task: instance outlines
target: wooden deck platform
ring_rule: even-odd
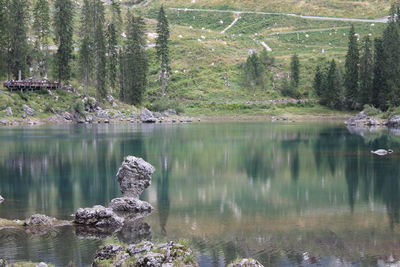
[[[12,91],[16,90],[23,91],[31,90],[29,91],[44,89],[57,89],[61,88],[60,83],[56,82],[41,81],[35,80],[8,80],[10,81],[6,81],[2,84],[9,90]]]

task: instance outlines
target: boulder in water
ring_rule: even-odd
[[[2,203],[5,199],[0,195],[0,203]]]
[[[147,202],[139,200],[141,199],[133,198],[124,197],[120,198],[116,198],[114,199],[110,202],[108,207],[112,209],[113,211],[128,212],[151,212],[154,208]]]
[[[154,117],[153,113],[146,108],[143,108],[141,111],[140,118],[141,122],[146,123],[154,123],[156,122],[156,118]]]
[[[77,224],[98,227],[102,227],[106,228],[108,227],[113,228],[117,228],[123,226],[124,219],[116,215],[110,208],[106,208],[100,205],[98,205],[91,208],[80,208],[76,211],[74,221]]]
[[[400,127],[400,117],[399,115],[395,115],[395,116],[390,117],[387,123],[388,126],[391,127]]]
[[[235,261],[235,262],[228,265],[228,267],[264,267],[263,265],[256,260],[252,259],[242,259]]]
[[[24,225],[30,227],[49,227],[53,225],[55,223],[56,219],[45,215],[39,214],[34,214],[29,218],[25,220]]]
[[[141,158],[139,158],[132,156],[127,156],[122,164],[117,173],[117,181],[120,183],[121,191],[125,197],[135,198],[139,198],[142,193],[151,183],[151,175],[154,173],[155,169],[151,164],[145,161]]]

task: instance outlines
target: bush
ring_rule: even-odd
[[[20,98],[25,101],[28,101],[28,97],[22,92],[18,91],[17,93]]]
[[[166,98],[161,98],[159,99],[146,105],[146,108],[150,109],[150,110],[158,112],[162,112],[169,109],[175,109],[178,114],[184,112],[184,109],[182,105],[179,101]]]
[[[85,108],[83,102],[81,100],[77,100],[73,106],[73,112],[74,112],[80,115],[84,115]]]
[[[381,112],[380,110],[370,105],[366,104],[365,106],[364,104],[363,110],[366,115],[371,116],[376,116],[380,114]]]

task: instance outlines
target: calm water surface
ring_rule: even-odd
[[[77,266],[89,265],[97,248],[108,238],[118,239],[124,242],[137,242],[143,238],[158,241],[188,239],[195,250],[200,266],[223,266],[239,257],[253,257],[267,266],[381,266],[400,260],[400,139],[395,132],[382,131],[372,132],[348,129],[339,124],[279,124],[250,122],[252,123],[210,123],[175,125],[80,125],[0,129],[0,193],[7,199],[0,207],[0,218],[23,219],[34,213],[41,213],[67,220],[78,207],[88,207],[97,204],[105,205],[120,194],[115,178],[115,174],[125,155],[141,156],[156,167],[152,186],[145,191],[143,198],[151,203],[157,210],[141,222],[142,232],[133,226],[111,236],[92,236],[88,239],[72,227],[62,227],[40,235],[18,230],[0,229],[0,257],[8,258],[11,262],[24,260],[49,262],[62,267],[72,262]],[[386,157],[371,155],[370,150],[378,148],[392,148],[396,152]]]

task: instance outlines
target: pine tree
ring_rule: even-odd
[[[264,65],[256,53],[252,53],[248,58],[244,66],[244,70],[246,83],[251,89],[255,90],[258,88],[264,89],[266,85],[266,71]]]
[[[382,41],[385,62],[383,66],[384,74],[386,80],[387,90],[387,94],[388,104],[392,106],[396,106],[400,104],[399,98],[400,92],[400,36],[399,25],[394,18],[393,20],[390,20],[383,34],[383,43]]]
[[[55,0],[54,25],[55,35],[55,39],[58,49],[55,58],[55,74],[58,80],[67,82],[71,77],[71,64],[73,49],[73,23],[74,9],[72,0]]]
[[[9,20],[8,19],[9,13],[6,11],[8,11],[9,1],[7,0],[0,0],[0,78],[4,77],[7,72],[7,59],[9,43],[8,24]]]
[[[371,49],[371,42],[368,36],[364,39],[364,43],[362,53],[360,60],[360,97],[359,102],[363,105],[367,104],[371,104],[372,100],[373,80],[373,63],[374,63],[373,59],[373,55]]]
[[[148,63],[145,48],[145,25],[144,20],[140,17],[128,16],[127,38],[122,57],[120,61],[121,75],[122,80],[121,83],[121,100],[130,104],[137,105],[142,102],[144,93],[146,89],[147,83]]]
[[[157,55],[160,62],[160,70],[159,79],[161,88],[162,96],[166,95],[168,88],[168,82],[170,74],[170,70],[169,47],[169,39],[170,35],[168,22],[163,6],[161,6],[158,16],[157,31],[158,37],[157,35],[156,44]]]
[[[107,74],[109,86],[111,90],[116,87],[118,68],[117,70],[118,64],[118,45],[117,32],[114,23],[110,23],[107,28],[107,52],[108,56],[107,65]]]
[[[346,90],[346,96],[349,108],[354,110],[357,106],[358,94],[359,84],[358,86],[359,72],[359,52],[357,38],[355,31],[354,26],[352,26],[349,33],[349,38],[348,51],[346,56],[345,69],[345,80],[344,82]]]
[[[88,37],[84,37],[81,41],[81,43],[79,51],[79,63],[81,75],[81,77],[83,81],[86,95],[88,94],[88,89],[90,81],[90,76],[91,70],[93,63],[92,56],[91,58],[92,52],[91,47],[91,43]]]
[[[105,19],[103,2],[100,0],[96,0],[94,3],[94,8],[95,36],[93,40],[94,58],[95,80],[95,84],[97,92],[98,99],[103,99],[107,96],[106,83],[106,43],[104,31]]]
[[[299,84],[300,78],[300,64],[299,59],[297,54],[294,54],[291,59],[290,69],[291,69],[290,81],[293,88],[297,88]]]
[[[315,73],[314,81],[313,83],[313,87],[315,91],[317,96],[320,97],[322,96],[323,87],[324,79],[323,74],[321,70],[320,66],[317,66]]]
[[[338,109],[342,108],[342,95],[341,80],[340,73],[337,67],[335,60],[332,60],[329,66],[326,76],[323,93],[323,103],[329,107]]]
[[[373,76],[372,99],[372,104],[376,107],[385,110],[389,107],[387,105],[388,97],[388,88],[387,84],[386,71],[384,70],[386,63],[385,54],[383,46],[383,42],[382,39],[377,38],[374,42],[375,51],[374,56],[374,63],[373,70],[374,74]]]
[[[47,0],[36,0],[34,4],[33,11],[33,30],[35,43],[34,48],[34,67],[35,73],[41,77],[46,77],[48,72],[49,50],[50,28],[50,9],[49,4]]]
[[[259,57],[262,64],[264,65],[265,69],[269,69],[270,68],[274,65],[275,61],[274,57],[270,55],[266,49],[264,48],[260,54]]]
[[[27,33],[28,7],[26,1],[22,0],[11,0],[9,7],[9,15],[7,19],[9,20],[7,27],[8,27],[9,44],[7,60],[8,66],[9,71],[16,80],[19,75],[20,70],[23,78],[28,74],[28,69],[27,60],[28,52]]]

